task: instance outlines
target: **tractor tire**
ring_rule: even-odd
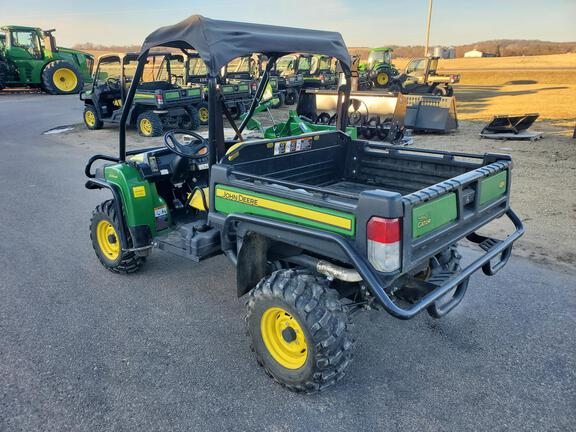
[[[193,131],[199,128],[200,123],[199,117],[197,109],[193,106],[189,106],[185,108],[187,114],[181,118],[179,126],[180,128]]]
[[[298,97],[299,95],[297,90],[293,88],[289,88],[286,90],[285,103],[287,105],[293,105],[298,101]]]
[[[53,95],[72,94],[78,94],[83,87],[84,82],[82,77],[76,66],[68,62],[61,60],[57,60],[47,64],[42,72],[42,86],[45,91]]]
[[[262,279],[249,295],[247,306],[246,322],[247,332],[251,339],[251,348],[259,365],[263,367],[266,373],[278,383],[295,392],[313,393],[323,390],[339,381],[343,376],[352,359],[352,340],[349,334],[349,320],[335,290],[329,288],[327,280],[303,270],[278,270],[268,277]]]
[[[446,96],[449,97],[453,96],[454,94],[454,88],[450,86],[447,86],[446,89]]]
[[[274,96],[273,100],[274,100],[278,101],[274,103],[271,103],[270,107],[273,109],[277,109],[282,107],[284,105],[285,101],[285,97],[283,92],[279,92]]]
[[[209,103],[204,101],[197,104],[196,109],[197,109],[200,123],[200,125],[204,125],[202,126],[208,125],[209,119]]]
[[[146,137],[154,137],[161,136],[164,130],[162,120],[159,115],[151,111],[146,111],[138,115],[136,125],[139,135]]]
[[[387,71],[380,71],[375,76],[373,81],[375,86],[379,88],[385,88],[389,86],[392,80],[389,72]]]
[[[83,117],[86,127],[91,130],[97,130],[103,128],[103,123],[100,119],[96,110],[94,106],[90,105],[86,105],[84,109]]]
[[[145,257],[138,256],[133,252],[128,252],[124,250],[132,247],[132,240],[128,238],[128,245],[121,244],[121,239],[118,233],[120,229],[120,217],[117,213],[114,200],[107,200],[96,207],[92,214],[90,225],[90,236],[92,245],[99,260],[105,268],[115,273],[133,273],[139,270],[145,262]]]

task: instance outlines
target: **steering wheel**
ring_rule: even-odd
[[[174,153],[182,157],[190,159],[201,159],[208,156],[208,140],[195,132],[183,129],[174,129],[164,134],[164,141],[165,147]],[[194,137],[194,140],[185,144],[179,141],[175,136],[178,134]]]
[[[115,90],[120,89],[121,85],[120,84],[120,79],[118,78],[110,77],[106,79],[106,84],[110,89]]]

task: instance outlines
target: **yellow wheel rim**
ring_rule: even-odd
[[[78,79],[75,73],[71,69],[65,68],[60,68],[54,72],[53,77],[53,82],[57,89],[63,92],[68,92],[73,91],[76,87],[78,83]]]
[[[207,108],[203,107],[201,107],[198,112],[199,116],[199,119],[203,122],[207,122],[209,118],[209,111]]]
[[[263,313],[261,320],[261,334],[265,345],[272,357],[283,367],[289,369],[297,369],[301,367],[305,364],[308,354],[308,348],[306,338],[302,329],[298,322],[290,313],[279,307],[271,307]]]
[[[140,129],[144,135],[148,136],[152,135],[153,127],[152,123],[149,119],[145,118],[140,120]]]
[[[118,236],[116,231],[113,225],[109,222],[105,220],[101,220],[98,224],[96,230],[96,235],[99,247],[102,252],[106,258],[114,262],[118,257],[120,253],[120,244]]]
[[[379,85],[386,85],[388,82],[389,81],[388,76],[386,73],[381,73],[377,75],[377,81]]]
[[[84,115],[86,124],[91,127],[95,126],[96,120],[94,113],[91,111],[86,111]]]

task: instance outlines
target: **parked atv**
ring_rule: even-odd
[[[389,88],[393,91],[398,91],[407,94],[430,94],[438,96],[453,96],[453,88],[451,84],[459,82],[460,78],[457,74],[446,75],[437,73],[439,57],[425,57],[419,58],[411,59],[402,74],[394,78]]]
[[[353,344],[350,329],[351,314],[363,309],[381,309],[400,319],[409,319],[424,311],[436,318],[444,316],[462,302],[471,276],[480,269],[489,276],[506,266],[513,244],[523,234],[523,225],[509,205],[512,162],[508,155],[456,153],[421,149],[406,149],[352,138],[346,131],[351,79],[350,55],[339,33],[213,20],[195,15],[173,26],[163,27],[146,38],[125,104],[131,106],[137,93],[149,51],[161,46],[198,51],[203,58],[213,59],[208,66],[210,121],[208,139],[186,129],[165,133],[162,146],[126,151],[125,116],[121,119],[118,156],[94,155],[86,165],[87,189],[107,189],[112,196],[94,209],[90,225],[91,242],[102,266],[116,273],[130,273],[139,270],[155,247],[196,262],[224,253],[236,269],[235,295],[247,298],[246,329],[258,364],[276,381],[292,391],[309,392],[322,391],[342,378],[351,364]],[[266,89],[274,61],[296,51],[317,53],[338,59],[342,72],[338,85],[340,103],[335,129],[271,139],[245,140],[243,134]],[[234,57],[263,52],[269,59],[249,109],[241,124],[232,123],[235,139],[225,139],[217,73]],[[509,236],[498,239],[476,233],[487,224],[504,215],[516,226]],[[456,245],[464,239],[479,245],[482,252],[464,265]],[[93,170],[92,165],[99,160],[107,162]],[[383,375],[393,369],[371,371]]]
[[[112,54],[99,57],[93,84],[81,92],[80,99],[84,101],[84,123],[91,130],[101,129],[104,123],[120,123],[124,117],[127,124],[135,125],[140,135],[147,137],[159,136],[167,130],[178,128],[194,130],[200,126],[200,120],[196,106],[204,100],[201,87],[183,88],[173,83],[170,65],[171,53],[154,52],[148,55],[148,67],[145,72],[146,80],[142,80],[142,74],[139,78],[135,95],[130,104],[125,104],[128,91],[128,86],[132,84],[139,57],[138,53]],[[128,114],[124,115],[125,106],[129,107]]]
[[[90,82],[94,60],[92,55],[84,52],[58,47],[53,33],[55,30],[42,30],[38,28],[11,25],[0,28],[0,57],[2,57],[0,68],[1,79],[0,87],[19,87],[24,86],[40,88],[51,94],[70,94],[79,93],[85,83]]]

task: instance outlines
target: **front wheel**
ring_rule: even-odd
[[[139,257],[133,252],[125,251],[132,246],[130,239],[126,239],[129,244],[123,244],[119,234],[120,230],[120,217],[117,213],[114,200],[108,200],[97,206],[93,212],[90,227],[90,236],[93,248],[99,260],[104,267],[109,270],[116,273],[132,273],[138,271],[145,262],[145,257]]]
[[[290,88],[286,90],[285,103],[287,105],[293,105],[297,102],[298,98],[298,92],[295,88]]]
[[[102,121],[99,117],[95,107],[91,105],[85,105],[83,116],[85,124],[88,129],[93,130],[101,129],[103,125]]]
[[[255,354],[257,361],[274,380],[293,391],[311,393],[320,391],[332,385],[342,378],[352,358],[352,341],[348,333],[349,325],[348,318],[338,297],[336,291],[329,288],[327,280],[304,271],[290,270],[279,270],[263,280],[252,290],[247,305],[246,323],[248,334],[251,338],[251,347]]]

